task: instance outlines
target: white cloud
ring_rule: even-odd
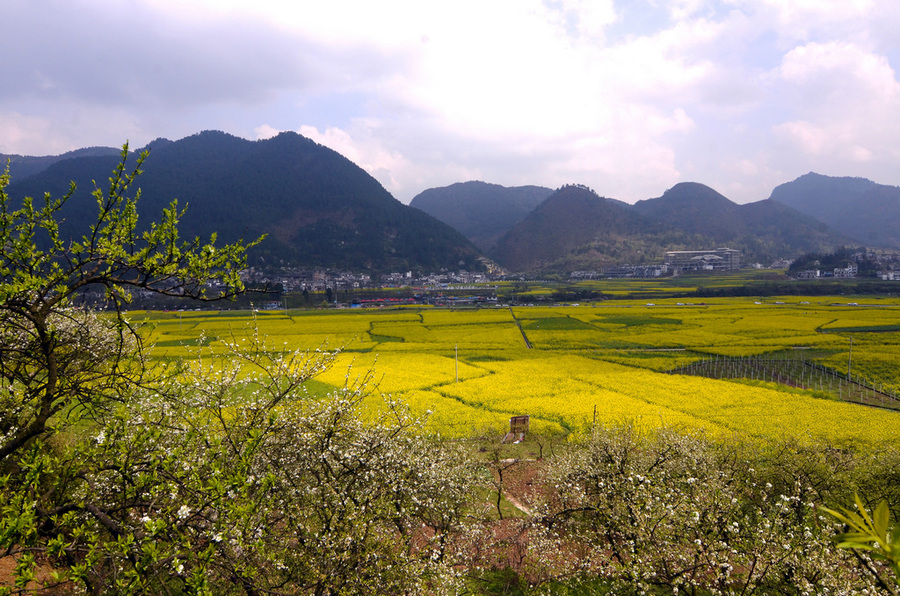
[[[339,128],[332,127],[320,132],[317,128],[307,125],[301,126],[298,133],[336,151],[365,170],[390,190],[404,190],[404,185],[408,182],[410,165],[407,159],[398,153],[390,150],[381,143],[377,134],[372,134],[379,129],[378,121],[360,121],[353,127],[362,133],[357,139],[346,131]]]
[[[254,136],[256,140],[263,140],[272,138],[278,135],[282,131],[267,124],[265,124],[254,128]]]
[[[686,20],[694,16],[708,3],[704,0],[672,0],[667,3],[671,17],[673,21],[681,21]]]
[[[154,138],[133,126],[131,116],[127,111],[79,102],[68,103],[62,108],[51,109],[46,101],[34,101],[28,107],[28,112],[0,110],[0,130],[4,131],[0,139],[0,153],[11,153],[27,155],[55,155],[81,147],[100,146],[120,147],[129,141],[132,148],[140,147]]]
[[[814,156],[818,156],[826,152],[829,144],[833,146],[835,139],[829,135],[827,131],[823,128],[806,121],[792,121],[774,127],[776,132],[783,135],[793,142],[800,150],[807,154]]]
[[[5,113],[0,113],[0,127],[3,131],[3,135],[0,139],[0,153],[40,154],[41,155],[65,152],[70,148],[63,143],[57,143],[52,137],[52,123],[45,119],[38,117],[25,115],[17,112]]]
[[[786,34],[793,32],[799,38],[806,36],[811,31],[832,26],[836,24],[846,24],[876,14],[886,3],[873,0],[763,0],[759,2],[774,11],[782,28],[780,32]]]
[[[852,44],[835,42],[825,44],[811,43],[798,47],[787,54],[779,72],[793,98],[794,112],[804,114],[803,118],[790,120],[776,127],[776,131],[793,140],[802,151],[815,156],[827,156],[859,162],[869,161],[877,154],[892,150],[896,145],[895,140],[900,133],[900,86],[893,70],[884,56],[874,54]]]
[[[582,37],[592,41],[604,40],[609,26],[619,20],[613,0],[560,0],[555,3],[550,3],[543,18],[577,37]]]
[[[735,192],[739,201],[763,199],[774,184],[810,170],[837,175],[867,175],[885,183],[900,184],[896,139],[900,133],[900,91],[890,59],[900,55],[896,33],[900,23],[900,3],[890,0],[690,0],[631,2],[608,0],[438,0],[334,1],[142,0],[124,4],[110,0],[5,0],[0,53],[24,58],[0,62],[0,79],[12,82],[0,88],[0,151],[45,154],[96,144],[117,145],[129,138],[135,147],[159,136],[179,138],[207,128],[259,139],[295,129],[338,151],[367,170],[404,202],[425,188],[475,178],[509,185],[583,183],[608,196],[630,200],[657,196],[685,177]]]

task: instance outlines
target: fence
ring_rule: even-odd
[[[872,380],[856,376],[850,376],[820,363],[796,358],[773,357],[768,355],[732,357],[717,355],[668,371],[671,374],[701,376],[720,379],[733,378],[774,383],[821,392],[845,401],[892,409],[900,409],[900,403],[895,390],[886,391],[883,385]]]

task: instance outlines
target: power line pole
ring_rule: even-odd
[[[851,375],[852,353],[852,347],[853,341],[851,336],[850,338],[850,344],[848,360],[848,371],[847,376],[849,382],[851,379]]]

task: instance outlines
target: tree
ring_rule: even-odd
[[[856,511],[844,508],[838,511],[823,507],[821,509],[843,523],[850,530],[835,537],[840,548],[852,550],[856,555],[861,566],[872,574],[882,589],[891,594],[897,594],[895,588],[900,581],[900,528],[892,518],[887,500],[881,500],[870,514],[857,493],[855,499]],[[871,558],[885,563],[893,574],[892,578],[883,572],[868,559],[862,556],[859,551],[868,553]]]
[[[99,219],[80,241],[66,241],[58,234],[57,213],[75,189],[58,201],[47,197],[38,209],[29,198],[16,210],[5,191],[9,173],[0,180],[0,236],[4,244],[0,291],[0,555],[16,561],[12,583],[0,584],[0,593],[21,593],[42,587],[80,588],[92,593],[405,593],[432,589],[455,580],[455,566],[461,562],[461,522],[471,509],[473,470],[458,450],[422,439],[420,425],[397,402],[385,401],[380,414],[363,421],[364,383],[345,387],[323,398],[307,395],[304,383],[333,362],[338,352],[279,350],[254,333],[250,342],[231,341],[193,361],[166,365],[146,359],[140,329],[129,321],[124,310],[131,289],[203,299],[229,297],[243,290],[238,276],[246,246],[240,243],[223,247],[178,239],[178,207],[173,201],[160,222],[138,232],[137,199],[125,196],[140,168],[126,174],[127,145],[106,193],[95,189]],[[114,312],[105,315],[72,307],[77,294],[92,285],[103,287]],[[222,289],[208,290],[210,279],[219,279]]]
[[[839,450],[826,450],[816,445],[717,442],[698,433],[686,434],[670,429],[643,429],[630,424],[619,428],[599,428],[564,454],[549,461],[544,482],[549,488],[530,533],[536,544],[532,566],[548,565],[560,575],[588,582],[606,582],[617,593],[632,594],[653,592],[764,593],[874,593],[874,583],[854,572],[852,561],[832,544],[829,535],[835,527],[811,505],[825,498],[838,498],[850,473]]]
[[[177,225],[182,213],[174,199],[160,220],[142,231],[138,226],[138,192],[132,197],[127,195],[148,153],[141,154],[134,169],[127,171],[128,149],[127,143],[105,191],[97,186],[92,193],[98,208],[97,220],[80,240],[60,236],[58,214],[76,191],[74,182],[64,197],[55,199],[47,193],[39,205],[28,196],[17,209],[6,190],[10,180],[8,165],[0,180],[0,293],[0,380],[4,396],[3,437],[0,441],[0,465],[5,465],[33,440],[54,431],[47,425],[54,417],[73,409],[87,415],[115,400],[122,383],[139,382],[143,367],[134,365],[139,342],[121,312],[133,289],[200,299],[225,298],[243,291],[239,270],[245,266],[245,245],[241,242],[216,248],[214,236],[209,243],[180,240]],[[81,293],[96,287],[102,288],[117,317],[101,320],[73,309],[74,299]],[[211,290],[206,283],[219,280],[221,289]],[[94,334],[100,332],[104,341],[98,343]]]

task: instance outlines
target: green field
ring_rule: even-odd
[[[559,277],[538,281],[506,281],[494,283],[498,298],[504,302],[521,303],[554,301],[561,302],[579,302],[588,300],[621,299],[661,300],[669,298],[692,300],[726,297],[793,295],[814,294],[819,297],[853,295],[897,295],[896,284],[872,278],[855,278],[808,281],[789,278],[784,270],[770,269],[743,269],[738,271],[716,272],[689,272],[676,276],[666,276],[655,278],[632,278],[577,280]]]
[[[895,396],[900,391],[900,302],[897,298],[793,297],[777,298],[724,298],[691,303],[673,300],[603,302],[595,305],[454,310],[419,308],[383,310],[282,311],[251,313],[221,312],[134,313],[133,317],[151,323],[152,356],[159,360],[192,358],[203,350],[221,352],[225,341],[238,341],[256,329],[276,349],[343,350],[332,368],[317,377],[317,388],[338,387],[373,372],[369,405],[376,412],[386,395],[402,398],[416,413],[429,416],[428,430],[446,437],[502,432],[512,415],[529,414],[533,431],[580,433],[594,425],[632,421],[644,426],[699,427],[714,436],[741,435],[823,440],[840,445],[872,446],[892,441],[900,428]],[[781,368],[755,373],[763,362],[778,361]]]

